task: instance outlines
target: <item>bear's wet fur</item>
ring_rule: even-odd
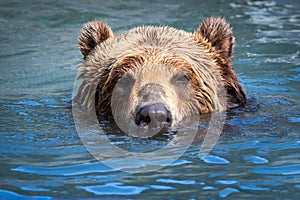
[[[97,114],[118,115],[125,123],[142,128],[148,127],[153,116],[158,119],[159,124],[167,127],[172,127],[185,118],[190,116],[235,108],[244,105],[247,99],[246,93],[242,87],[233,68],[231,59],[233,55],[234,37],[230,26],[224,19],[217,17],[210,17],[201,23],[199,27],[192,33],[166,26],[143,26],[132,29],[123,34],[115,35],[108,25],[100,21],[93,21],[84,25],[79,38],[79,48],[85,60],[80,68],[79,78],[83,80],[76,98],[79,103],[86,104],[94,104]]]

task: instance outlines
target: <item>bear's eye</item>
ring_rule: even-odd
[[[124,88],[126,87],[130,87],[135,83],[135,79],[134,78],[130,73],[127,73],[123,75],[118,81],[118,85],[124,87]]]
[[[189,83],[190,79],[188,75],[183,73],[181,73],[176,75],[172,78],[172,82],[177,85],[185,85]]]

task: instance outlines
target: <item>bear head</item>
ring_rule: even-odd
[[[113,115],[116,121],[122,122],[122,126],[136,130],[148,130],[152,128],[167,128],[177,126],[180,121],[190,116],[224,110],[241,106],[246,102],[246,94],[238,80],[231,61],[234,43],[234,36],[228,23],[223,19],[216,17],[211,17],[202,22],[198,29],[192,33],[165,26],[158,27],[154,26],[144,26],[135,28],[123,34],[115,35],[108,25],[99,21],[92,21],[83,26],[79,39],[79,47],[84,58],[84,62],[81,66],[78,78],[83,80],[75,100],[81,104],[94,107],[98,115],[104,114]]]

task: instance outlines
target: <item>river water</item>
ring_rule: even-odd
[[[213,0],[209,1],[90,1],[10,1],[1,0],[0,5],[0,120],[0,199],[105,198],[110,199],[298,199],[300,195],[300,25],[300,1],[294,0],[254,1],[250,0],[220,1]],[[158,170],[133,173],[119,169],[110,169],[90,154],[78,135],[75,127],[70,104],[74,82],[76,75],[75,68],[82,63],[82,57],[77,46],[77,39],[82,25],[90,20],[99,19],[110,24],[115,33],[122,33],[131,28],[142,25],[167,25],[188,31],[193,31],[203,19],[212,15],[224,17],[231,23],[236,39],[234,66],[249,96],[255,103],[247,108],[228,113],[222,136],[206,157],[199,159],[199,146],[193,145],[175,162],[166,167],[160,159],[154,164],[162,167]],[[151,149],[164,144],[162,141],[154,139],[146,144],[123,137],[123,144]],[[139,168],[134,162],[127,165]]]

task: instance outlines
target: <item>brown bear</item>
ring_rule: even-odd
[[[246,94],[238,80],[231,61],[234,43],[234,38],[231,28],[225,20],[218,17],[210,17],[200,24],[198,29],[192,33],[165,26],[144,26],[135,28],[123,34],[118,35],[114,34],[108,25],[99,21],[93,21],[84,25],[79,38],[79,45],[84,61],[80,68],[79,77],[82,81],[76,100],[83,105],[93,106],[98,115],[104,114],[113,115],[116,121],[122,121],[123,126],[144,130],[152,128],[168,128],[176,126],[186,117],[230,109],[244,105],[246,101]]]

